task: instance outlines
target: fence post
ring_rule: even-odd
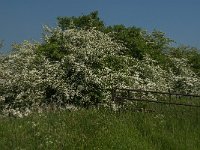
[[[139,93],[140,94],[139,97],[141,101],[142,99],[142,90],[140,88]]]
[[[168,89],[169,97],[170,102],[171,102],[172,96],[170,89]]]
[[[112,100],[113,101],[115,102],[116,98],[116,88],[112,88],[111,90]]]
[[[127,97],[129,100],[130,96],[130,90],[127,90]]]

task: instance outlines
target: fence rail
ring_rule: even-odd
[[[112,100],[112,101],[117,102],[115,103],[121,104],[125,101],[137,101],[151,103],[163,104],[172,105],[184,106],[193,107],[199,107],[200,109],[200,95],[192,94],[188,94],[174,93],[169,90],[168,92],[149,91],[134,89],[127,89],[113,88],[112,90],[111,88]],[[153,98],[149,98],[149,94],[151,96],[153,96]]]

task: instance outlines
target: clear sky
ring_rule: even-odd
[[[127,26],[134,26],[143,28],[150,32],[155,29],[165,32],[168,37],[174,40],[179,44],[184,44],[200,48],[200,0],[0,0],[0,39],[3,39],[5,46],[1,51],[9,51],[9,45],[14,42],[21,42],[24,40],[34,40],[41,41],[42,25],[56,26],[56,18],[59,16],[79,16],[83,14],[87,14],[98,9],[101,18],[105,23],[106,25],[123,24]]]

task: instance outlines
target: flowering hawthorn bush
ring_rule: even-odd
[[[172,84],[172,89],[177,92],[186,94],[184,93],[200,94],[200,79],[198,75],[194,73],[190,67],[187,59],[183,58],[171,58],[173,65],[173,67],[171,68],[169,68],[173,70],[170,75],[172,77],[170,77]]]
[[[9,110],[16,109],[20,111],[24,111],[29,109],[38,108],[44,104],[47,104],[54,101],[55,98],[57,105],[61,104],[60,100],[61,100],[62,96],[68,97],[68,92],[69,88],[62,78],[64,73],[61,67],[60,63],[55,63],[57,62],[51,63],[49,60],[42,56],[38,57],[35,53],[35,49],[39,46],[36,44],[31,44],[26,42],[21,45],[15,53],[11,54],[2,60],[1,67],[1,76],[4,78],[0,86],[4,88],[1,92],[1,101],[4,105],[3,111],[7,112]],[[53,95],[50,97],[47,92],[53,92]]]
[[[29,114],[34,110],[41,110],[48,107],[67,108],[71,105],[70,108],[96,106],[100,105],[107,106],[111,100],[109,92],[104,89],[116,87],[121,88],[130,88],[148,90],[167,91],[168,89],[181,92],[200,93],[200,80],[189,67],[186,60],[171,58],[174,67],[165,69],[156,61],[152,59],[149,55],[145,55],[143,60],[139,60],[123,53],[127,49],[124,45],[117,42],[107,34],[96,30],[92,28],[86,30],[74,28],[62,31],[59,27],[53,29],[45,27],[46,32],[43,44],[35,43],[31,43],[26,41],[20,45],[15,46],[16,51],[0,59],[0,105],[2,113],[6,115],[24,116]],[[146,95],[155,99],[154,95]]]

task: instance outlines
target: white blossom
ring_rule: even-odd
[[[200,80],[190,68],[187,64],[187,59],[170,58],[176,68],[162,68],[157,61],[153,60],[150,56],[146,55],[143,60],[139,60],[135,59],[130,56],[126,56],[121,54],[122,51],[127,50],[125,46],[116,42],[110,36],[94,29],[87,30],[77,29],[71,29],[63,31],[59,28],[50,28],[46,26],[45,28],[46,32],[44,39],[44,43],[49,43],[52,36],[58,41],[62,41],[63,50],[68,53],[59,61],[52,61],[46,56],[42,54],[38,55],[37,50],[40,45],[39,43],[32,44],[26,41],[20,45],[15,45],[16,51],[1,59],[0,68],[0,104],[3,105],[3,112],[6,116],[11,114],[15,116],[21,117],[29,115],[33,110],[37,110],[41,112],[44,106],[48,107],[48,103],[52,103],[58,107],[62,106],[68,109],[76,110],[75,102],[75,98],[79,98],[79,102],[83,104],[89,103],[93,104],[92,90],[101,90],[102,97],[100,101],[101,105],[108,106],[111,100],[111,96],[108,91],[102,90],[115,87],[120,88],[126,88],[159,91],[178,90],[198,94],[200,93]],[[55,91],[47,100],[46,94],[48,88]],[[156,96],[151,94],[142,96],[145,98],[150,98],[156,100]],[[112,107],[116,108],[115,103]],[[66,75],[70,73],[71,71],[71,75]]]

